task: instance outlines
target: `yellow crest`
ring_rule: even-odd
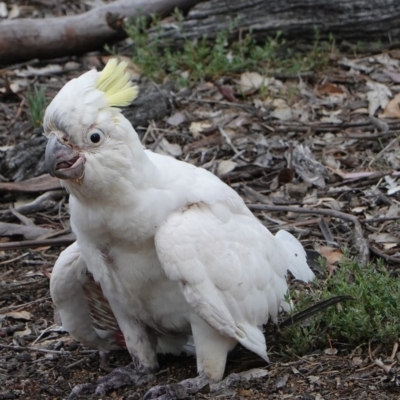
[[[124,61],[118,62],[117,58],[112,58],[107,63],[100,75],[95,87],[104,93],[108,101],[109,106],[123,107],[129,105],[136,97],[138,93],[138,88],[131,83],[129,74],[126,70],[128,64]]]

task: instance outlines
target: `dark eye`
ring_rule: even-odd
[[[101,138],[100,134],[98,133],[93,133],[90,135],[90,139],[92,143],[96,143],[100,142]]]

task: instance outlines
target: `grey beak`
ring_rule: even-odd
[[[78,179],[83,176],[84,166],[84,157],[80,155],[69,146],[60,141],[56,134],[53,133],[47,143],[45,156],[46,168],[50,175],[62,179]],[[58,169],[56,166],[60,164]]]
[[[46,148],[45,155],[45,161],[46,167],[51,176],[56,176],[56,166],[58,163],[66,161],[67,162],[77,157],[76,153],[68,146],[60,142],[55,134],[53,134],[48,141]]]

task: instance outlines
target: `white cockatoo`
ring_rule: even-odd
[[[134,129],[117,107],[128,105],[137,96],[137,88],[132,86],[126,68],[126,63],[111,59],[102,72],[92,70],[67,83],[48,106],[44,120],[44,128],[48,141],[46,152],[47,168],[52,175],[60,178],[70,194],[71,226],[76,235],[80,253],[73,262],[84,264],[108,301],[132,358],[132,365],[114,371],[90,387],[98,393],[126,384],[138,385],[157,370],[157,344],[162,342],[171,348],[184,346],[189,336],[193,336],[199,376],[173,386],[165,385],[150,389],[145,398],[177,399],[176,389],[183,393],[193,393],[210,383],[222,381],[227,355],[238,343],[268,361],[265,339],[262,328],[269,318],[276,319],[287,290],[286,274],[289,269],[298,280],[309,281],[315,278],[307,263],[304,248],[291,234],[280,230],[274,237],[250,211],[237,193],[209,171],[144,149]],[[75,303],[80,299],[67,274],[58,273],[57,285],[64,285]],[[87,342],[105,339],[95,331],[97,337],[80,339]],[[64,324],[72,315],[61,315]],[[72,393],[79,394],[81,388],[77,386]],[[95,335],[89,328],[87,335]]]

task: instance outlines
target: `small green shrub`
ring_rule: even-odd
[[[295,326],[282,330],[281,338],[287,345],[287,349],[296,354],[302,354],[314,348],[328,348],[327,336],[333,342],[343,343],[351,345],[358,345],[362,343],[374,342],[392,346],[398,339],[400,331],[400,279],[391,275],[382,262],[368,265],[363,267],[353,260],[346,259],[327,282],[319,281],[315,283],[312,295],[305,293],[299,294],[296,304],[296,310],[302,310],[318,301],[339,295],[352,295],[356,301],[346,301],[328,309],[307,321],[306,325]]]
[[[30,87],[27,89],[26,96],[30,113],[30,118],[32,123],[34,127],[38,127],[42,125],[45,110],[47,102],[45,95],[45,88],[41,87],[34,86],[33,88]]]
[[[161,81],[167,76],[180,80],[185,79],[181,77],[188,74],[189,80],[196,81],[203,79],[212,79],[224,74],[242,72],[248,70],[269,73],[274,71],[295,72],[314,70],[326,66],[329,61],[329,55],[332,51],[333,45],[333,38],[328,42],[320,42],[317,30],[315,36],[315,40],[310,50],[302,51],[291,48],[279,32],[275,37],[269,38],[261,45],[256,42],[251,32],[247,34],[240,40],[229,40],[237,22],[233,21],[229,29],[220,32],[214,40],[210,40],[204,37],[200,40],[185,40],[182,46],[178,48],[172,46],[161,34],[161,27],[158,19],[153,17],[151,25],[152,29],[149,32],[147,20],[143,17],[138,17],[125,27],[127,33],[133,42],[133,60],[139,67],[144,75],[157,81]],[[178,27],[183,18],[179,13],[175,12]]]

